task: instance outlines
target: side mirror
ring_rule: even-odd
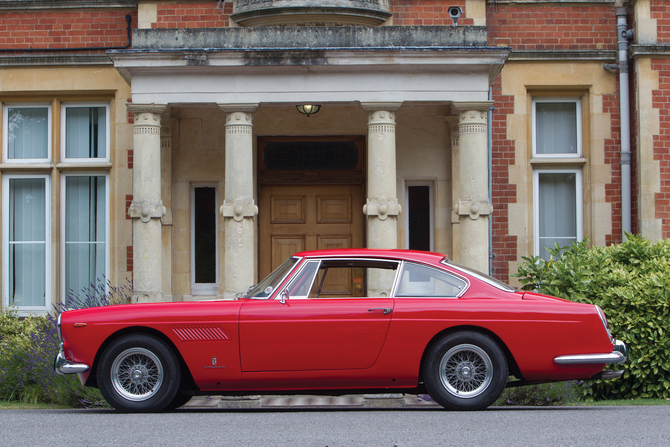
[[[285,304],[289,297],[288,293],[286,289],[285,289],[281,292],[280,293],[280,300],[281,304]]]

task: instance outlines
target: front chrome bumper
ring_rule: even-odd
[[[67,360],[65,358],[62,342],[60,348],[60,349],[54,361],[54,371],[60,375],[80,373],[86,372],[90,369],[89,365],[82,363],[74,363]]]
[[[606,364],[613,363],[620,364],[625,363],[628,359],[628,349],[624,342],[619,340],[615,340],[614,344],[614,348],[611,353],[597,354],[583,354],[559,356],[554,359],[555,363],[563,365],[580,364]]]

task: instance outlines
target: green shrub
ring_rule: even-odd
[[[577,383],[573,381],[568,382],[550,383],[507,388],[503,392],[494,405],[497,406],[553,406],[571,404],[577,403],[578,399],[577,391],[578,387]]]
[[[613,380],[597,380],[582,392],[586,398],[600,399],[609,398],[627,399],[632,398],[670,398],[670,241],[664,240],[652,244],[641,236],[627,235],[627,241],[617,245],[589,248],[586,240],[567,248],[548,250],[553,257],[548,261],[533,257],[525,258],[516,275],[526,290],[536,289],[543,293],[581,302],[599,305],[605,312],[613,335],[627,344],[630,354],[630,360],[624,365],[615,365],[617,369],[624,369],[623,377]]]

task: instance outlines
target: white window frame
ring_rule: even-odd
[[[63,162],[80,163],[109,162],[110,158],[111,137],[110,124],[111,124],[110,113],[110,107],[109,103],[101,102],[74,102],[72,103],[62,103],[61,106],[61,159]],[[106,111],[106,116],[105,157],[93,158],[67,158],[66,137],[66,109],[72,107],[104,107]]]
[[[434,215],[435,211],[434,192],[434,182],[430,181],[406,181],[405,184],[405,229],[406,227],[405,235],[405,247],[409,249],[410,240],[409,227],[409,186],[429,186],[429,209],[430,231],[430,252],[435,250],[434,240],[435,232],[435,224]]]
[[[582,140],[583,136],[582,131],[582,121],[581,98],[577,97],[535,97],[532,101],[532,143],[533,157],[542,158],[578,158],[582,157]],[[569,103],[571,102],[576,104],[576,121],[577,143],[577,153],[566,153],[544,154],[537,152],[537,138],[536,105],[539,103]]]
[[[25,316],[37,314],[46,314],[50,310],[52,286],[51,275],[52,266],[51,261],[51,195],[50,174],[27,174],[6,174],[2,175],[2,275],[3,279],[2,284],[3,308],[7,309],[9,305],[9,215],[9,183],[10,179],[45,179],[45,289],[44,306],[17,306],[18,316]]]
[[[60,255],[61,261],[61,303],[66,304],[68,293],[66,289],[66,275],[67,271],[66,248],[66,214],[67,210],[66,193],[66,177],[89,177],[94,176],[101,177],[105,177],[105,211],[106,215],[105,224],[105,245],[106,249],[105,256],[105,276],[108,281],[110,277],[110,255],[111,251],[110,244],[110,234],[111,220],[110,216],[111,206],[110,183],[110,176],[107,172],[94,171],[88,172],[65,173],[61,175],[60,208],[61,214],[60,218],[61,222],[61,230],[60,234],[62,250]],[[108,292],[108,286],[105,280],[105,292]]]
[[[583,210],[584,206],[583,197],[583,177],[581,168],[548,168],[544,169],[535,169],[533,172],[533,228],[534,234],[533,238],[534,246],[534,256],[540,256],[540,229],[539,184],[539,174],[575,174],[576,190],[576,221],[577,238],[576,242],[582,241],[584,237],[583,232]]]
[[[8,103],[3,105],[2,146],[2,162],[7,163],[21,164],[30,163],[50,163],[52,154],[52,108],[50,103]],[[47,158],[27,158],[21,159],[13,158],[9,159],[8,148],[9,127],[8,118],[8,108],[47,108]]]
[[[195,260],[195,188],[212,187],[215,189],[215,203],[219,204],[219,197],[218,184],[214,183],[191,183],[190,194],[190,212],[191,216],[190,223],[190,237],[191,241],[190,248],[191,254],[190,259],[191,295],[206,295],[210,296],[219,294],[219,268],[220,264],[219,253],[219,224],[218,213],[216,218],[215,241],[216,283],[196,283]]]

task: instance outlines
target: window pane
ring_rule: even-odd
[[[46,179],[41,179],[29,178],[25,179],[9,179],[9,186],[9,293],[9,304],[19,306],[45,306],[45,271],[46,254],[45,195]]]
[[[217,218],[216,191],[214,187],[197,187],[194,192],[195,200],[194,233],[195,282],[202,284],[216,284],[216,236]]]
[[[65,227],[65,281],[66,293],[80,294],[82,290],[86,290],[104,281],[106,262],[106,205],[105,176],[67,176],[66,180]]]
[[[577,154],[578,150],[577,119],[577,104],[573,102],[559,103],[561,102],[536,102],[536,152],[539,154]]]
[[[429,251],[431,249],[430,244],[430,190],[429,186],[408,186],[408,203],[409,249]]]
[[[577,230],[576,173],[539,173],[539,235],[540,257],[548,260],[550,256],[545,247],[553,248],[556,241],[561,247],[577,241]]]
[[[397,296],[402,297],[456,297],[466,285],[466,282],[461,279],[435,269],[412,263],[405,263]]]
[[[65,107],[66,115],[66,158],[106,158],[106,107]]]
[[[32,108],[10,107],[8,110],[8,121],[7,125],[8,133],[8,152],[7,157],[10,159],[44,159],[48,158],[48,108]]]

